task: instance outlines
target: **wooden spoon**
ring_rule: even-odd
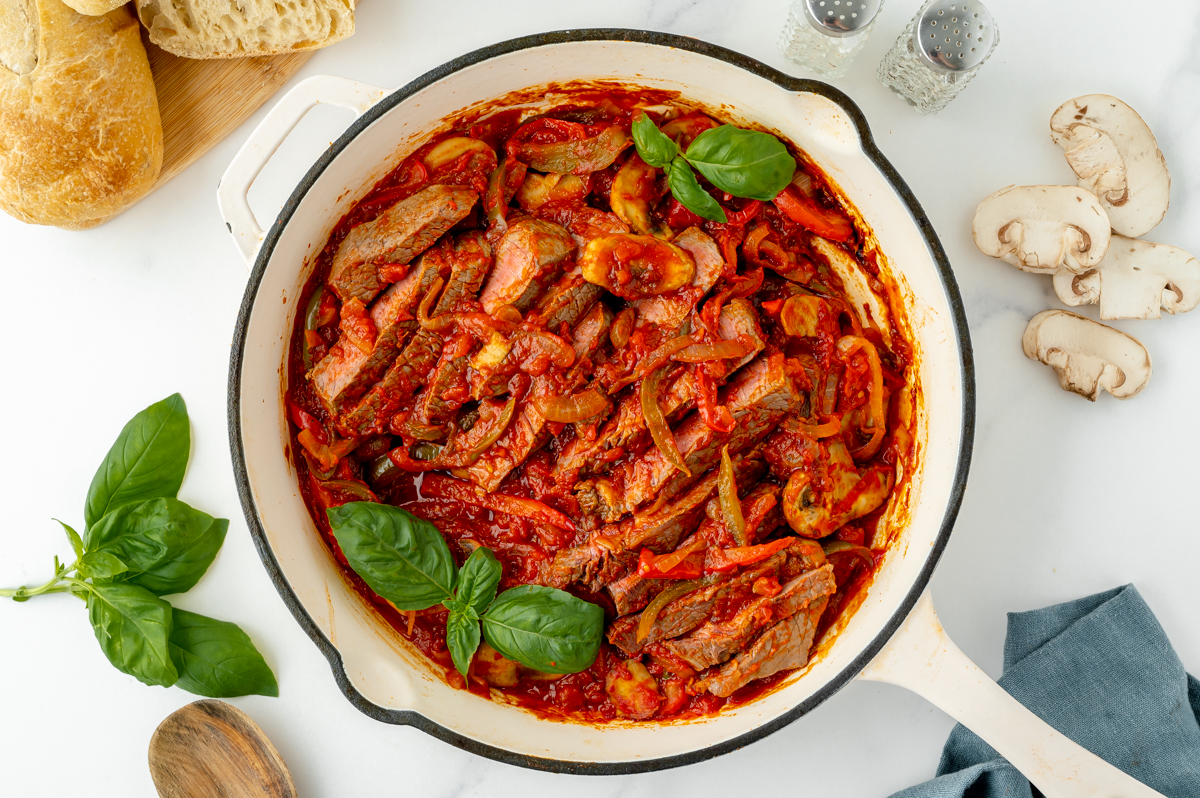
[[[149,764],[153,780],[161,798],[296,798],[297,794],[289,771],[271,742],[249,716],[229,704],[216,700],[200,700],[181,708],[166,718],[155,731],[149,746]]]

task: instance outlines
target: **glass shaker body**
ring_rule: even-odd
[[[986,9],[976,0],[949,2],[945,0],[928,0],[906,27],[879,65],[878,76],[881,82],[923,114],[933,114],[939,112],[960,93],[979,70],[990,55],[998,40],[998,30]]]
[[[834,13],[844,18],[849,16],[853,24],[858,23],[860,15],[871,14],[870,21],[861,27],[854,24],[854,30],[849,32],[831,30],[815,19],[806,0],[794,0],[790,7],[787,20],[781,35],[779,44],[782,54],[791,61],[828,78],[838,78],[845,75],[857,55],[864,47],[878,17],[878,10],[882,2],[862,2],[858,0],[814,0],[818,7],[827,6],[829,15],[824,18],[829,21]]]

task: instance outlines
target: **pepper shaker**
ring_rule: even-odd
[[[782,32],[780,46],[783,55],[791,61],[827,77],[836,78],[844,76],[855,57],[865,45],[882,5],[882,0],[794,0],[789,11],[787,22]]]
[[[879,65],[878,75],[881,82],[916,108],[921,114],[934,114],[941,110],[961,92],[991,54],[999,38],[998,29],[989,12],[979,0],[928,0],[908,25]]]

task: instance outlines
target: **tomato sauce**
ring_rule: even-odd
[[[623,656],[605,641],[594,664],[583,672],[552,678],[528,674],[512,687],[492,687],[472,673],[466,681],[454,668],[445,641],[445,608],[403,613],[373,592],[347,564],[328,525],[323,508],[361,499],[327,486],[329,480],[367,480],[390,447],[389,435],[363,440],[328,473],[298,439],[305,429],[319,440],[334,422],[304,375],[335,346],[348,346],[332,293],[323,289],[336,252],[350,230],[423,187],[431,178],[422,158],[447,137],[467,135],[489,143],[501,153],[520,123],[523,108],[480,109],[424,144],[384,177],[334,226],[301,296],[288,361],[291,444],[303,497],[320,533],[340,564],[345,578],[390,624],[439,668],[450,685],[530,709],[548,717],[606,724],[619,716],[605,689],[606,674]],[[385,485],[376,482],[377,498],[433,522],[443,534],[460,566],[476,546],[490,547],[504,567],[500,589],[536,582],[556,553],[579,542],[569,530],[461,501],[423,495],[423,475],[391,469]],[[813,340],[788,339],[772,310],[778,279],[765,282],[760,264],[755,275],[730,277],[752,282],[743,293],[753,295],[766,338],[796,362],[815,361],[837,378],[836,408],[842,414],[864,407],[871,378],[865,356],[854,355],[843,365],[835,356],[837,338],[848,333],[864,336],[878,346],[885,385],[892,393],[905,386],[912,353],[900,333],[884,348],[879,332],[859,325],[835,275],[822,271],[810,292],[827,300],[836,318],[822,318],[820,334]],[[818,272],[803,227],[767,203],[733,200],[728,206],[732,224],[704,223],[726,253],[740,244],[745,220],[761,216],[771,233],[759,243],[758,256],[774,268],[782,251],[795,275]],[[634,103],[647,102],[645,93],[621,93],[608,88],[577,94],[545,124],[532,129],[522,140],[541,144],[571,139],[581,128],[587,136],[613,122],[628,123]],[[595,434],[595,427],[559,434],[564,425],[553,425],[554,439],[510,475],[500,489],[506,495],[536,500],[573,519],[581,512],[570,485],[559,485],[553,474],[554,460],[574,434]],[[790,674],[786,672],[752,682],[727,698],[683,693],[682,681],[653,657],[646,667],[668,693],[669,721],[707,715],[755,700],[777,688]],[[818,624],[817,640],[858,604],[874,575],[859,557],[839,557],[834,569],[837,588]],[[838,530],[836,538],[869,549],[877,565],[886,553],[887,540],[876,541],[882,507]],[[471,170],[465,156],[449,166],[439,182],[456,182],[484,193],[487,181]],[[909,458],[911,435],[891,435],[873,462],[894,465]],[[748,589],[726,598],[713,611],[714,620],[729,619],[758,596]],[[617,164],[588,176],[594,201],[607,204]],[[623,356],[642,359],[661,342],[634,331]],[[794,378],[816,410],[824,384],[812,384],[808,371],[797,368]],[[603,456],[618,462],[635,457],[652,444],[642,440],[635,448],[614,448]],[[615,608],[606,594],[583,593],[577,586],[570,591],[604,607],[610,621]],[[816,450],[811,443],[782,455],[812,464]],[[811,201],[818,212],[834,213],[834,203],[820,190]],[[454,230],[478,228],[482,225],[480,204]],[[903,428],[897,401],[889,403],[887,429]],[[856,254],[870,276],[880,275],[873,252]],[[600,356],[596,369],[628,370],[629,363],[606,364]],[[645,267],[651,281],[664,268],[653,262]],[[824,185],[819,173],[808,166],[814,186]],[[350,317],[362,318],[361,306]]]

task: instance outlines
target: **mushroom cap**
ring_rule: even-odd
[[[1074,273],[1086,270],[1101,262],[1108,248],[1111,232],[1108,218],[1096,196],[1081,188],[1070,186],[1008,186],[986,197],[978,207],[971,227],[976,246],[985,254],[1001,259],[1025,271],[1037,273],[1054,273],[1063,268]]]
[[[1137,237],[1148,232],[1162,220],[1169,206],[1170,178],[1166,164],[1152,131],[1136,111],[1117,98],[1102,93],[1073,98],[1055,110],[1050,123],[1053,141],[1064,149],[1066,160],[1078,177],[1078,185],[1096,194],[1108,214],[1114,231],[1126,236]]]
[[[1099,303],[1101,319],[1159,319],[1163,309],[1172,314],[1190,311],[1200,304],[1200,261],[1183,249],[1113,234],[1107,256],[1095,268],[1079,274],[1061,271],[1054,275],[1054,288],[1060,299],[1067,305],[1074,306]]]
[[[1142,390],[1150,379],[1152,368],[1149,353],[1137,339],[1103,324],[1063,310],[1046,310],[1032,318],[1023,334],[1022,345],[1026,356],[1055,368],[1062,388],[1094,401],[1102,388],[1118,399],[1130,398]]]

